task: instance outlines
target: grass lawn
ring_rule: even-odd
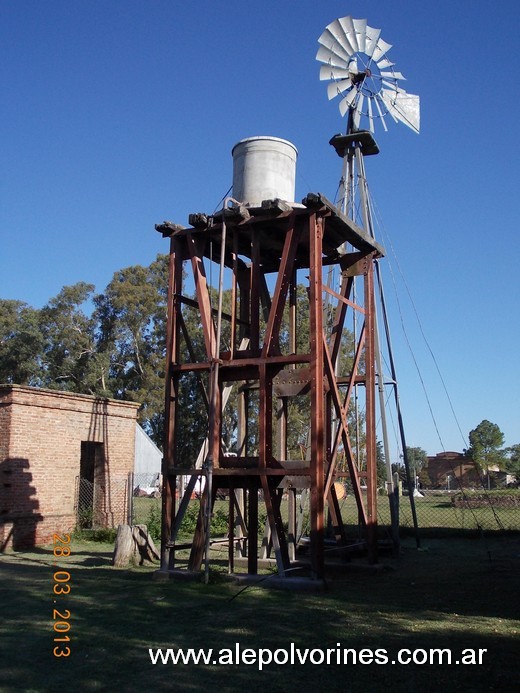
[[[461,691],[513,691],[518,685],[520,617],[519,601],[520,537],[513,533],[501,536],[489,534],[479,539],[425,539],[424,550],[417,551],[410,539],[405,540],[400,559],[381,558],[387,569],[376,573],[348,568],[331,576],[327,592],[302,594],[249,587],[245,591],[216,574],[210,584],[152,580],[155,568],[115,569],[110,566],[112,545],[72,541],[72,554],[54,566],[51,548],[2,555],[0,639],[2,643],[1,692],[22,691],[199,691],[211,689],[222,691]],[[259,672],[257,665],[151,665],[148,648],[234,648],[237,641],[244,648],[318,648],[387,649],[389,664],[271,665]],[[391,665],[399,649],[450,648],[455,661],[464,649],[485,649],[482,664]],[[53,657],[53,608],[70,610],[71,656],[64,658]],[[53,594],[53,573],[60,569],[71,573],[71,595]]]
[[[445,493],[430,493],[424,497],[415,499],[415,505],[419,526],[423,535],[438,535],[440,530],[468,531],[483,529],[493,532],[497,530],[520,530],[520,507],[492,507],[488,502],[479,507],[456,507],[452,504],[450,495]],[[151,511],[158,524],[160,520],[160,500],[147,498],[134,498],[134,523],[150,524]],[[357,523],[357,507],[353,495],[348,495],[340,504],[343,522],[353,528]],[[385,536],[386,530],[390,524],[390,516],[388,500],[383,496],[378,496],[378,522],[381,536]],[[412,513],[408,497],[404,496],[400,499],[400,527],[406,529],[413,527]],[[215,512],[228,513],[228,504],[224,501],[216,501]],[[284,499],[281,507],[283,519],[287,520],[287,503]],[[191,500],[190,505],[198,510],[200,502]]]

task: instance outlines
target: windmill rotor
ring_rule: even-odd
[[[418,133],[420,125],[420,101],[419,96],[407,93],[399,84],[406,79],[402,73],[394,69],[395,65],[386,55],[393,46],[381,38],[381,30],[368,26],[366,19],[355,19],[349,16],[334,20],[328,25],[318,39],[320,47],[316,55],[317,60],[322,63],[319,75],[321,81],[329,81],[327,92],[329,100],[339,97],[339,109],[342,116],[349,116],[348,130],[360,130],[360,124],[368,122],[368,129],[374,133],[376,120],[387,131],[386,115],[396,122],[401,122]]]

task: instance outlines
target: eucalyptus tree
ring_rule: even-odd
[[[66,286],[39,311],[39,323],[44,342],[42,357],[42,384],[47,387],[76,392],[92,392],[93,386],[90,361],[95,354],[94,323],[93,319],[83,308],[92,297],[95,287],[85,282],[79,282],[70,286]]]
[[[167,255],[158,255],[156,260],[147,267],[139,265],[131,266],[117,271],[103,293],[94,297],[94,315],[97,325],[96,341],[98,358],[103,358],[107,366],[106,387],[113,397],[125,399],[141,403],[140,419],[148,433],[159,443],[162,433],[162,416],[164,405],[164,381],[167,279]]]
[[[21,301],[15,300],[0,299],[0,383],[11,384],[25,384],[37,386],[42,383],[42,370],[41,363],[44,340],[39,323],[39,311]]]

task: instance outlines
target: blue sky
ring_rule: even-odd
[[[325,83],[318,81],[317,38],[331,20],[349,14],[382,29],[382,37],[394,46],[388,55],[407,78],[405,89],[421,96],[421,135],[398,124],[376,135],[382,154],[367,161],[367,177],[384,229],[384,240],[396,280],[399,314],[390,274],[385,278],[408,442],[433,453],[465,446],[397,268],[398,261],[465,437],[484,418],[500,425],[508,445],[520,442],[520,386],[517,265],[520,247],[517,217],[520,157],[518,128],[520,59],[517,46],[520,11],[517,2],[443,0],[416,2],[265,1],[261,3],[157,0],[2,0],[0,30],[2,61],[0,233],[0,295],[41,307],[65,285],[88,280],[101,292],[117,269],[134,264],[147,264],[168,247],[153,227],[164,218],[185,224],[190,211],[213,212],[232,183],[232,145],[246,136],[271,135],[291,140],[299,150],[296,200],[315,190],[333,199],[342,168],[327,140],[345,127],[335,102],[327,102]],[[401,315],[436,419],[440,441],[401,327]]]

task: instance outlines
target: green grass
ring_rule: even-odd
[[[438,530],[462,534],[473,531],[520,530],[520,507],[494,507],[488,502],[477,508],[465,507],[455,507],[451,501],[451,495],[444,493],[438,493],[415,499],[415,504],[419,527],[425,535],[439,534]],[[152,511],[160,516],[160,500],[145,498],[135,498],[134,515],[137,523],[148,523]],[[353,495],[348,495],[346,499],[340,502],[344,523],[353,529],[357,523],[357,509]],[[378,496],[378,522],[383,537],[390,522],[390,516],[388,500],[385,496]],[[413,522],[409,499],[406,495],[400,498],[400,527],[405,528],[413,528]],[[227,512],[227,502],[218,500],[215,505],[215,514],[219,517]],[[199,510],[199,501],[190,501],[192,514]],[[282,517],[287,518],[287,503],[282,501]],[[222,529],[223,523],[219,522],[217,532]]]
[[[60,569],[71,573],[71,596],[58,598],[58,607],[71,610],[72,655],[68,658],[53,658],[53,574],[55,569],[51,548],[0,556],[2,603],[0,634],[2,653],[1,693],[60,691],[206,691],[211,688],[221,691],[385,691],[513,691],[518,681],[518,666],[520,541],[517,535],[486,535],[479,539],[432,540],[425,543],[428,550],[416,551],[410,539],[404,542],[401,558],[383,560],[388,569],[375,573],[347,570],[333,574],[327,592],[312,594],[271,591],[252,586],[244,591],[214,574],[212,584],[153,581],[154,567],[125,570],[110,567],[112,545],[72,540],[72,556],[59,560]],[[393,656],[399,648],[452,648],[455,657],[465,648],[487,648],[482,665],[285,665],[273,665],[259,672],[256,666],[151,665],[148,647],[234,648],[236,642],[243,647],[289,648],[291,642],[302,648],[335,648],[337,643],[350,648],[386,648]]]
[[[437,494],[427,495],[423,498],[415,498],[415,505],[419,527],[429,533],[437,528],[457,530],[478,530],[483,529],[488,531],[509,530],[520,530],[520,508],[508,507],[493,508],[489,502],[483,504],[482,507],[472,508],[468,506],[464,507],[456,507],[452,504],[450,494]],[[405,496],[400,499],[400,527],[413,527],[409,497]],[[378,522],[383,525],[388,524],[390,520],[388,505],[385,498],[378,497]]]

